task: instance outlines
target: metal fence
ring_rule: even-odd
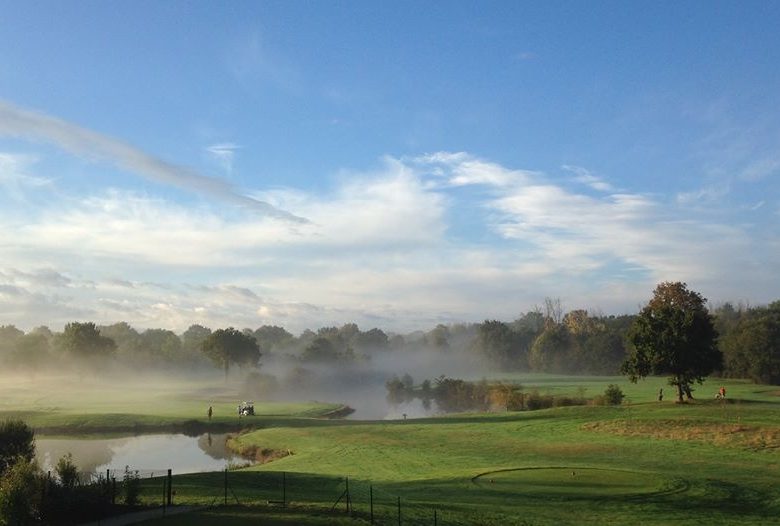
[[[92,510],[89,520],[100,520],[110,516],[144,509],[159,508],[160,516],[172,511],[169,507],[186,506],[210,507],[231,506],[250,507],[255,510],[302,512],[339,517],[339,523],[348,522],[381,526],[408,525],[469,525],[489,522],[504,524],[526,524],[522,521],[513,521],[498,512],[493,517],[483,511],[472,511],[465,504],[449,502],[433,489],[419,483],[413,491],[401,483],[375,484],[366,479],[339,477],[306,473],[240,470],[177,474],[167,468],[145,469],[109,469],[99,473],[80,473],[78,479],[83,495],[90,495]],[[129,490],[136,492],[137,499],[131,504],[126,499]]]
[[[461,507],[438,504],[422,497],[396,491],[391,485],[377,485],[368,480],[303,473],[237,470],[183,474],[177,475],[167,468],[149,469],[124,469],[111,469],[98,473],[80,473],[78,479],[80,485],[94,489],[91,494],[98,495],[100,516],[105,517],[134,510],[158,507],[163,515],[168,507],[182,505],[211,507],[226,506],[295,510],[351,518],[357,524],[368,524],[380,526],[403,525],[456,525],[475,524],[481,522]],[[132,507],[125,502],[128,484],[136,484],[137,501]]]

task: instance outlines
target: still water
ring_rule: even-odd
[[[221,470],[230,462],[240,463],[247,462],[243,458],[230,452],[225,446],[226,434],[204,434],[198,437],[192,437],[181,434],[159,434],[105,439],[77,438],[54,439],[36,438],[36,452],[39,463],[44,471],[53,469],[59,458],[68,453],[73,454],[73,460],[80,471],[101,473],[109,469],[123,471],[127,465],[132,471],[139,470],[145,473],[154,472],[164,472],[169,468],[176,474]]]

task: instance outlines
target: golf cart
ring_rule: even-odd
[[[243,401],[239,406],[239,416],[255,416],[254,406],[254,402],[250,401]]]

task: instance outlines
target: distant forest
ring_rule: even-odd
[[[124,322],[101,326],[90,323],[70,322],[62,332],[54,332],[45,327],[38,327],[26,333],[11,325],[0,326],[0,362],[5,370],[29,371],[60,370],[75,367],[107,368],[118,365],[138,369],[154,368],[158,370],[205,369],[235,365],[257,373],[257,367],[281,363],[294,366],[294,374],[305,375],[307,367],[327,365],[343,369],[355,364],[370,369],[372,364],[393,357],[400,368],[406,359],[421,354],[432,355],[443,363],[462,358],[477,373],[493,371],[525,371],[570,374],[617,375],[628,351],[628,337],[635,315],[607,316],[582,310],[563,311],[559,301],[547,299],[543,307],[524,314],[510,322],[487,320],[481,323],[438,325],[430,330],[404,334],[389,334],[378,328],[363,331],[355,323],[304,331],[296,337],[282,327],[265,325],[255,329],[231,330],[256,347],[254,351],[219,361],[208,348],[217,331],[195,324],[181,334],[163,329],[137,330]],[[718,343],[724,358],[721,376],[748,379],[761,383],[780,384],[780,300],[767,305],[756,307],[726,303],[710,311],[719,335]]]

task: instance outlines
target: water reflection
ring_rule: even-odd
[[[80,471],[91,472],[102,472],[108,469],[124,470],[125,466],[130,466],[133,470],[154,471],[162,472],[170,468],[176,474],[224,469],[228,462],[244,462],[245,460],[231,453],[225,446],[226,434],[207,434],[194,438],[181,434],[147,435],[107,439],[75,438],[57,439],[37,438],[36,443],[36,452],[39,463],[44,470],[53,470],[59,458],[70,452]]]

